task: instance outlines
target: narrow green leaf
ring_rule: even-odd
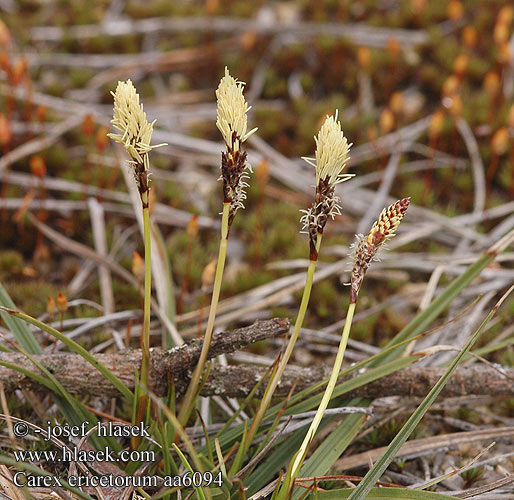
[[[17,345],[17,349],[35,366],[48,378],[41,381],[41,376],[31,371],[9,363],[11,368],[21,372],[30,377],[34,375],[34,379],[48,387],[55,392],[54,396],[61,411],[72,425],[79,425],[86,421],[90,423],[93,428],[97,422],[96,417],[65,389],[52,373],[43,366],[33,355],[29,353],[22,347]],[[105,438],[94,435],[90,438],[98,450],[109,446],[117,452],[121,448],[118,442],[113,438],[107,437]]]
[[[306,477],[317,476],[325,474],[353,440],[367,420],[367,416],[362,414],[351,414],[346,417],[336,430],[331,433],[328,438],[323,441],[304,464],[301,469],[298,477]],[[304,492],[300,488],[296,487],[292,496],[293,500],[298,500]],[[352,406],[360,402],[360,398],[349,401],[348,405]]]
[[[339,377],[341,378],[358,370],[365,369],[364,371],[369,370],[366,366],[374,367],[375,365],[374,361],[380,357],[402,345],[406,345],[417,339],[421,335],[416,335],[400,342],[395,346],[391,346],[369,357],[342,370],[341,371]],[[306,397],[324,389],[328,381],[328,378],[320,382],[293,395],[289,401],[288,408],[293,408],[294,404],[300,401],[304,401]],[[270,418],[276,414],[281,410],[283,403],[279,403],[269,409],[266,417]],[[353,380],[359,380],[356,376]],[[301,410],[305,412],[309,410]]]
[[[383,487],[379,488],[372,488],[366,500],[383,500],[385,499],[400,500],[455,500],[455,497],[433,492],[422,491],[404,488],[398,488]],[[350,494],[354,489],[347,488],[328,491],[317,492],[318,500],[337,500],[349,498]]]
[[[480,274],[482,270],[494,260],[495,254],[491,253],[484,255],[467,268],[465,272],[454,280],[432,303],[429,307],[419,314],[390,341],[383,351],[370,360],[369,367],[383,367],[385,363],[399,357],[402,352],[401,345],[422,332],[433,321],[470,282]],[[334,442],[333,435],[340,432],[353,439],[361,429],[356,426],[350,425],[349,418],[353,415],[346,418],[336,430],[328,436],[319,448],[323,450],[323,445],[327,442]],[[258,467],[250,477],[253,492],[253,480],[259,474],[265,475],[268,479],[274,476],[279,468],[283,467],[283,463],[275,463],[276,469],[272,471],[272,467],[264,468],[267,461]],[[230,430],[220,438],[222,445],[226,442],[233,442],[242,431],[242,426]],[[292,441],[292,436],[286,440],[281,442],[277,447],[285,447],[281,452],[290,459],[294,453],[287,447]],[[324,475],[333,463],[327,463],[322,467],[316,468],[316,472],[309,475]],[[276,405],[266,414],[268,418],[278,410],[280,405]],[[363,399],[358,401],[355,405],[366,406],[368,401]],[[304,406],[296,406],[294,413],[298,412]],[[341,446],[340,450],[343,454],[345,447]],[[297,401],[298,394],[291,399]],[[301,475],[307,475],[302,468]],[[310,463],[314,455],[306,463]],[[311,399],[309,406],[315,399]],[[295,432],[294,437],[299,436]]]
[[[16,342],[24,348],[28,352],[32,354],[41,354],[43,351],[39,343],[32,332],[23,321],[11,316],[11,315],[4,311],[0,310],[0,315],[5,322],[9,331],[11,331],[15,338]],[[0,282],[0,305],[10,309],[15,309],[16,307],[14,303]]]
[[[239,471],[241,467],[241,463],[244,457],[244,451],[246,446],[247,432],[247,428],[248,420],[245,420],[244,425],[244,429],[242,439],[231,467],[229,473],[224,473],[229,476],[227,477],[231,477]],[[216,444],[217,450],[219,447],[219,440],[216,439]]]
[[[172,445],[174,449],[179,456],[182,462],[186,468],[189,472],[194,473],[193,469],[182,452],[177,446],[174,442]],[[194,487],[194,488],[200,500],[206,500],[205,494],[203,488],[195,486]]]
[[[96,426],[97,421],[96,417],[90,412],[75,398],[70,395],[63,397],[49,378],[45,383],[39,379],[36,373],[28,370],[24,374],[31,377],[54,391],[53,397],[56,404],[68,423],[72,425],[80,425],[85,419]],[[0,309],[0,315],[5,321],[9,329],[13,334],[20,347],[30,354],[39,354],[43,352],[37,340],[25,322],[12,316],[8,313]],[[105,448],[108,444],[114,451],[119,451],[119,445],[115,439],[107,439],[92,436],[91,440],[97,449]],[[11,309],[16,307],[4,288],[0,285],[0,305]],[[13,369],[18,369],[19,367],[5,365]]]
[[[30,378],[34,380],[38,383],[46,387],[50,390],[54,392],[59,392],[58,388],[50,381],[46,379],[40,375],[24,367],[16,365],[16,364],[0,360],[0,366],[4,366],[9,369],[17,371]]]
[[[134,395],[116,375],[104,365],[100,362],[83,347],[79,344],[52,327],[22,312],[0,306],[0,312],[3,311],[22,320],[35,326],[48,333],[62,342],[68,347],[87,361],[101,373],[131,402]]]
[[[247,494],[249,496],[253,495],[271,481],[277,475],[277,471],[286,466],[300,446],[307,432],[307,426],[289,435],[281,441],[280,446],[277,446],[272,454],[265,458],[261,464],[250,474],[246,483],[249,487]]]

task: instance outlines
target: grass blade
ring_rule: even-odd
[[[40,354],[43,352],[39,343],[32,332],[23,321],[18,320],[6,312],[0,309],[0,315],[5,322],[8,328],[13,334],[17,343],[21,346],[28,352],[32,354]],[[15,309],[16,307],[4,287],[0,284],[0,305],[10,309]]]
[[[175,451],[188,471],[193,474],[194,472],[193,468],[191,466],[187,460],[185,456],[175,443],[172,444],[172,445]],[[206,500],[205,494],[203,488],[195,486],[193,486],[197,494],[198,499],[201,500]]]
[[[81,356],[93,366],[101,373],[130,401],[132,400],[134,396],[132,392],[125,386],[121,380],[104,365],[100,362],[84,348],[79,344],[57,330],[46,324],[24,313],[23,312],[0,306],[0,310],[5,312],[35,326],[48,333],[59,340],[73,351]]]
[[[363,414],[350,414],[343,421],[321,444],[304,463],[300,471],[299,477],[308,477],[320,475],[319,471],[324,471],[320,474],[325,474],[330,468],[341,454],[351,443],[367,420],[367,416]],[[294,499],[299,499],[304,492],[300,488],[296,488],[292,497]],[[349,401],[348,405],[362,404],[361,398]],[[323,423],[328,420],[324,419]]]
[[[380,488],[372,488],[369,493],[366,500],[383,500],[387,499],[398,500],[448,500],[452,499],[455,500],[455,497],[438,493],[401,488],[382,487]],[[316,497],[320,500],[336,500],[349,498],[350,494],[354,489],[347,488],[328,491],[318,492]]]

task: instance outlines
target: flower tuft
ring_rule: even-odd
[[[239,82],[229,74],[229,70],[225,66],[225,74],[220,83],[216,91],[217,103],[217,118],[216,125],[222,134],[227,147],[235,151],[239,151],[240,145],[258,129],[256,127],[247,133],[247,113],[251,108],[247,103],[243,95],[244,82]]]
[[[250,108],[246,102],[243,95],[244,82],[239,82],[229,74],[228,68],[225,68],[225,72],[216,91],[217,101],[217,119],[216,124],[223,136],[226,146],[226,152],[222,152],[221,173],[220,179],[223,183],[224,203],[230,203],[229,222],[229,227],[238,209],[243,208],[246,197],[245,188],[250,187],[246,181],[248,179],[247,170],[251,171],[251,167],[247,162],[247,153],[241,149],[241,144],[258,129],[256,127],[247,133],[247,113]]]
[[[353,247],[353,267],[351,279],[351,301],[356,302],[357,296],[363,281],[365,274],[373,260],[377,260],[377,256],[380,249],[387,240],[393,237],[410,204],[410,197],[398,201],[384,209],[366,237],[362,235],[357,235],[357,240]]]
[[[318,235],[322,234],[328,219],[340,214],[339,198],[335,194],[335,185],[349,179],[352,175],[342,173],[348,162],[350,146],[341,129],[341,124],[337,120],[338,111],[334,116],[327,116],[316,138],[315,135],[316,149],[315,158],[302,158],[315,168],[316,174],[316,189],[314,201],[309,209],[300,211],[304,214],[300,220],[302,227],[302,232],[309,234],[312,261],[317,259],[317,253],[315,249]]]
[[[122,134],[112,133],[106,134],[112,139],[124,146],[131,159],[129,162],[133,167],[134,176],[141,198],[144,207],[148,207],[149,181],[149,161],[148,154],[151,150],[164,144],[150,146],[155,121],[149,123],[135,88],[130,79],[125,82],[119,81],[115,92],[110,92],[114,97],[114,113],[111,122],[115,128]]]
[[[163,144],[152,146],[150,145],[154,122],[149,123],[147,119],[142,105],[139,101],[139,97],[133,84],[130,79],[125,82],[119,81],[115,92],[110,92],[114,97],[114,115],[111,121],[114,127],[121,132],[121,134],[113,133],[106,134],[111,138],[124,146],[132,160],[133,163],[143,165],[145,171],[149,169],[148,153],[153,149]]]
[[[350,159],[349,152],[351,146],[344,135],[339,121],[337,121],[338,111],[333,115],[327,116],[317,136],[314,137],[316,145],[315,159],[304,157],[302,158],[315,168],[316,172],[316,181],[317,185],[321,180],[328,182],[331,186],[347,180],[353,175],[341,174]]]

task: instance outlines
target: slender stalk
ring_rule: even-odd
[[[247,449],[250,445],[269,405],[274,392],[281,378],[292,353],[305,317],[311,293],[313,282],[313,278],[317,262],[317,257],[321,244],[322,238],[322,234],[318,232],[316,242],[316,249],[315,258],[311,258],[307,271],[306,281],[299,310],[291,337],[287,345],[286,350],[281,358],[277,369],[271,377],[264,394],[247,436],[246,445]]]
[[[141,346],[142,352],[141,377],[141,381],[144,386],[148,388],[150,355],[150,319],[151,297],[151,246],[150,223],[149,208],[147,202],[143,207],[144,239],[145,254],[144,265],[144,306],[143,329]],[[146,195],[146,199],[148,199],[148,190],[142,197]]]
[[[351,302],[348,309],[346,318],[338,350],[332,371],[324,394],[316,413],[299,450],[295,457],[290,469],[291,484],[293,483],[305,458],[309,446],[317,430],[330,401],[339,376],[348,340],[351,327],[356,306],[356,302]]]
[[[184,397],[181,409],[179,415],[179,420],[184,427],[192,411],[194,397],[198,389],[202,373],[206,363],[212,337],[218,302],[220,295],[223,274],[225,262],[229,231],[229,221],[230,203],[224,202],[223,207],[221,229],[221,234],[218,258],[209,314],[202,349],[198,363],[193,373],[191,381]]]
[[[143,316],[143,329],[140,342],[141,346],[142,356],[140,376],[140,382],[143,387],[149,389],[150,345],[150,314],[151,292],[151,250],[150,219],[148,201],[149,190],[147,190],[141,193],[141,197],[143,213],[143,221],[144,243],[145,250],[144,257],[144,293]],[[146,415],[148,398],[146,391],[141,391],[136,403],[137,405],[134,424],[136,425],[146,420],[145,415]],[[138,449],[141,441],[141,437],[133,437],[131,443],[133,449]]]

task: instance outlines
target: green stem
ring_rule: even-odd
[[[299,310],[292,334],[285,351],[280,360],[277,370],[272,374],[262,399],[247,436],[246,447],[248,450],[267,409],[271,401],[274,392],[281,378],[292,353],[305,317],[311,293],[313,283],[313,279],[317,261],[317,260],[310,260],[307,272],[306,281]],[[322,238],[322,234],[318,233],[316,241],[316,256],[319,252]]]
[[[141,346],[142,350],[141,377],[141,383],[148,388],[150,356],[150,325],[151,291],[151,245],[150,222],[149,210],[148,206],[143,205],[144,238],[145,256],[144,262],[145,264],[144,289],[144,308],[143,329]],[[148,191],[145,198],[148,199]]]
[[[179,420],[184,427],[192,411],[194,397],[197,392],[203,370],[207,361],[209,348],[211,343],[218,302],[220,295],[223,274],[226,256],[229,228],[229,219],[230,203],[224,203],[222,215],[220,244],[214,284],[208,320],[200,357],[196,367],[193,373],[191,381],[183,400],[179,416]]]
[[[351,327],[356,306],[356,302],[352,302],[349,306],[338,350],[332,371],[324,394],[314,418],[300,447],[292,463],[288,477],[290,477],[290,484],[292,485],[305,458],[309,446],[317,430],[330,401],[339,376],[348,340]]]

